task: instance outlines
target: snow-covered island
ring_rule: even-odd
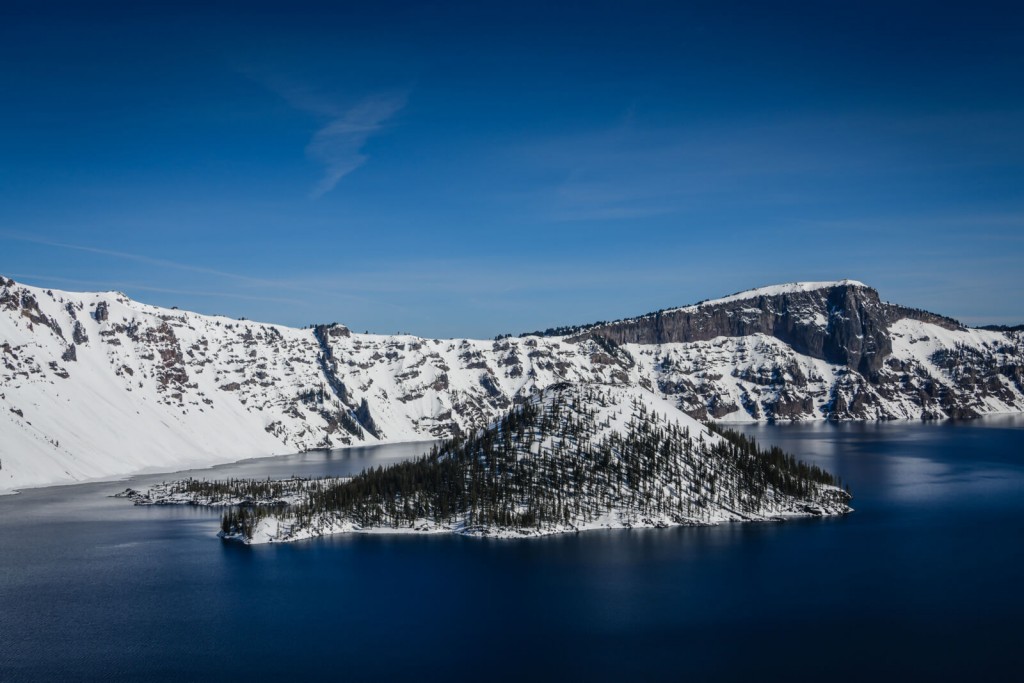
[[[526,537],[604,528],[663,527],[848,514],[850,496],[836,476],[774,448],[763,450],[745,436],[701,424],[651,392],[634,387],[565,384],[540,391],[487,428],[445,442],[417,460],[368,470],[350,479],[290,479],[283,482],[236,480],[217,482],[184,481],[152,490],[136,503],[178,503],[231,505],[223,514],[221,538],[251,544],[293,541],[337,533],[455,533],[486,537]]]
[[[351,478],[339,477],[305,478],[292,477],[287,479],[274,480],[234,479],[219,481],[210,481],[192,478],[170,482],[163,482],[144,491],[128,488],[112,497],[128,498],[136,505],[170,505],[179,504],[216,507],[239,506],[286,506],[301,503],[311,494],[323,489],[348,482]]]

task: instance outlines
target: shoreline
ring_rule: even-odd
[[[642,517],[632,522],[601,520],[574,525],[563,525],[541,528],[466,526],[461,524],[441,525],[425,520],[407,527],[377,526],[363,527],[346,520],[320,520],[328,527],[303,528],[294,533],[290,528],[284,537],[272,535],[267,527],[273,525],[275,534],[284,526],[289,526],[284,519],[271,516],[260,521],[254,538],[249,538],[237,533],[229,534],[219,530],[217,537],[223,542],[251,546],[286,544],[319,539],[346,534],[373,535],[435,535],[448,534],[483,539],[510,540],[532,539],[602,530],[661,529],[680,527],[712,527],[730,524],[757,523],[778,523],[800,519],[827,518],[840,518],[856,511],[848,505],[823,505],[797,500],[795,505],[803,505],[817,510],[781,511],[767,515],[743,516],[736,513],[708,520],[687,520],[679,521],[658,517]]]
[[[214,470],[219,467],[235,466],[242,463],[303,455],[316,452],[347,451],[360,448],[374,448],[397,445],[422,443],[426,445],[439,442],[435,439],[423,440],[388,441],[372,444],[355,444],[329,449],[316,449],[278,454],[256,455],[228,461],[217,460],[213,461],[199,460],[196,465],[172,470],[153,469],[147,468],[113,475],[77,480],[40,483],[0,489],[0,496],[14,496],[24,491],[98,483],[129,482],[135,478],[165,474],[174,475],[185,472]],[[834,427],[857,424],[870,425],[887,425],[908,424],[933,425],[952,424],[965,425],[980,424],[992,420],[1019,419],[1024,427],[1024,411],[1003,411],[990,413],[967,419],[945,417],[939,418],[907,418],[860,420],[831,420],[824,418],[794,420],[724,421],[712,421],[723,427],[763,425],[772,426],[828,425]]]
[[[237,507],[275,511],[257,520],[249,537],[240,532],[228,533],[222,530],[216,534],[222,541],[247,545],[264,545],[296,542],[343,534],[408,535],[426,535],[449,534],[480,538],[511,539],[535,538],[588,531],[642,528],[667,528],[681,526],[716,526],[724,524],[751,522],[779,522],[802,518],[840,517],[853,512],[848,492],[834,486],[827,486],[821,491],[825,499],[819,502],[795,498],[764,513],[741,513],[724,507],[703,518],[643,514],[620,508],[610,510],[590,521],[549,525],[541,527],[514,527],[468,524],[463,520],[443,524],[423,517],[403,526],[385,525],[365,526],[330,513],[320,513],[301,526],[289,512],[290,506],[300,503],[308,491],[341,482],[352,481],[350,477],[292,478],[252,480],[254,486],[270,485],[279,490],[268,491],[261,496],[242,496],[236,490],[211,491],[220,482],[188,479],[158,484],[144,491],[128,488],[111,496],[131,501],[134,506],[194,506],[218,509]]]
[[[437,442],[437,439],[415,440],[399,440],[368,444],[352,444],[329,449],[323,448],[283,453],[260,455],[253,455],[231,460],[197,460],[196,464],[171,470],[158,469],[160,466],[148,467],[119,474],[101,476],[79,480],[61,481],[26,485],[0,489],[0,496],[16,495],[24,491],[90,484],[128,482],[137,478],[162,475],[177,475],[188,472],[205,472],[222,467],[229,467],[251,462],[263,461],[271,459],[292,457],[321,452],[348,451],[355,449],[366,448],[372,449],[382,447],[421,443],[425,445],[425,451],[429,449],[429,445]]]

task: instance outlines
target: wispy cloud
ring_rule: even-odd
[[[311,115],[324,122],[308,143],[305,152],[309,159],[323,166],[323,175],[310,192],[311,198],[318,198],[334,189],[339,181],[369,160],[364,148],[370,138],[384,129],[387,123],[405,106],[408,99],[408,89],[397,89],[381,91],[356,100],[339,97],[330,93],[330,88],[312,86],[291,75],[270,70],[246,67],[238,69],[240,73],[279,96],[293,108]]]
[[[333,189],[341,179],[362,165],[368,158],[363,152],[363,148],[369,138],[383,128],[385,123],[405,105],[406,97],[403,93],[368,97],[332,119],[314,135],[306,149],[307,155],[324,166],[324,175],[310,193],[314,198],[322,196]]]
[[[524,192],[518,203],[538,208],[539,218],[557,222],[619,220],[671,214],[698,214],[708,207],[741,207],[766,211],[858,196],[860,205],[868,192],[887,200],[895,183],[906,183],[920,194],[942,192],[944,173],[990,168],[1000,173],[1018,168],[1024,145],[1024,129],[1006,112],[920,116],[866,112],[847,114],[811,113],[724,122],[695,120],[683,125],[645,125],[630,113],[609,127],[520,141],[506,149],[509,157],[543,179],[532,192]]]
[[[59,282],[78,287],[99,287],[110,288],[115,291],[140,291],[196,297],[221,298],[286,304],[290,306],[309,306],[310,302],[304,299],[242,294],[232,292],[159,287],[131,282],[112,281],[72,278],[49,274],[10,272],[8,276],[20,282],[30,284],[34,283],[42,287],[49,287],[51,282]]]
[[[224,286],[243,288],[243,292],[230,292],[220,289],[212,291],[178,290],[139,284],[122,285],[113,280],[95,281],[73,281],[73,284],[195,295],[200,296],[218,296],[234,298],[287,303],[297,303],[308,299],[286,299],[279,296],[279,292],[286,291],[306,296],[321,296],[323,292],[318,285],[304,285],[302,281],[294,278],[262,278],[130,252],[31,236],[9,231],[0,230],[0,239],[29,243],[42,246],[88,253],[151,266],[155,269],[174,270],[209,276],[228,284]],[[363,302],[365,298],[351,290],[335,291],[333,297],[350,301]],[[61,279],[35,275],[28,275],[38,280]]]
[[[210,275],[257,285],[272,285],[277,283],[273,281],[224,271],[215,269],[151,257],[145,255],[86,245],[76,244],[28,236],[12,232],[0,231],[0,237],[11,240],[101,255],[166,268]]]

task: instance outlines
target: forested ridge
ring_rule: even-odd
[[[350,480],[306,487],[304,499],[283,511],[244,506],[225,511],[222,522],[223,534],[251,537],[256,524],[269,515],[288,518],[290,528],[304,529],[323,524],[325,520],[344,521],[361,528],[427,525],[457,528],[468,533],[490,529],[535,529],[572,528],[613,518],[619,525],[703,524],[729,519],[754,519],[785,512],[812,512],[815,504],[843,508],[849,497],[834,475],[774,448],[762,449],[750,438],[726,430],[707,431],[695,422],[689,428],[652,409],[638,393],[601,385],[555,387],[534,400],[516,407],[490,428],[444,442],[416,460],[367,470]]]

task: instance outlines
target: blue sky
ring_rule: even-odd
[[[877,287],[884,298],[981,323],[1024,323],[1024,11],[1010,3],[527,2],[270,4],[266,3],[89,3],[6,2],[0,35],[0,273],[31,284],[71,290],[118,289],[149,303],[297,325],[330,320],[381,333],[404,331],[430,336],[484,336],[626,316],[782,281],[855,278]]]

